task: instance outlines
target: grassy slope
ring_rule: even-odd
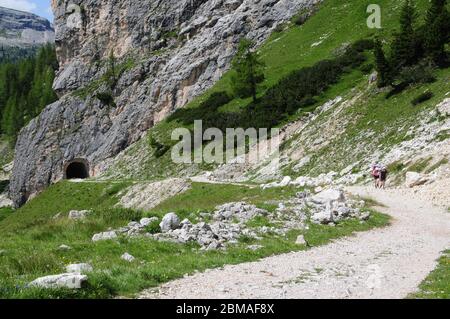
[[[386,99],[386,93],[378,93],[375,87],[367,88],[367,82],[364,81],[355,86],[356,90],[348,94],[346,98],[350,98],[361,92],[365,92],[361,98],[354,104],[347,108],[342,116],[352,120],[342,134],[335,136],[329,145],[311,153],[312,161],[298,172],[293,172],[288,168],[285,173],[293,176],[309,174],[316,175],[334,170],[338,172],[346,167],[351,163],[356,163],[360,162],[360,166],[365,167],[369,164],[366,161],[367,157],[379,151],[383,153],[387,152],[394,146],[403,141],[414,138],[406,133],[417,124],[422,112],[430,111],[448,95],[448,84],[450,80],[450,69],[436,71],[437,82],[413,87],[391,98]],[[411,102],[415,97],[428,90],[434,93],[434,97],[425,103],[413,107]],[[320,128],[320,119],[315,125]],[[443,120],[434,117],[433,121]],[[327,120],[325,114],[321,121]]]
[[[418,299],[450,299],[450,250],[446,250],[440,259],[438,267],[434,270],[420,286],[418,292],[409,296],[409,298]]]
[[[373,2],[369,0],[355,0],[349,1],[336,0],[323,2],[320,9],[307,23],[300,27],[290,24],[283,33],[274,33],[258,52],[266,64],[266,80],[263,87],[267,89],[291,72],[306,66],[310,66],[319,61],[333,56],[336,50],[344,45],[360,39],[374,36],[389,37],[398,25],[398,14],[401,2],[385,0],[376,2],[382,7],[382,30],[369,29],[365,23],[368,16],[366,12],[367,6]],[[110,170],[109,175],[114,176],[130,176],[154,179],[177,174],[187,169],[186,165],[174,165],[170,159],[170,152],[160,158],[154,158],[153,152],[144,139],[133,146],[127,151],[128,155]],[[352,88],[365,85],[368,79],[361,71],[354,71],[318,98],[317,106],[330,99],[349,92]],[[172,130],[182,125],[178,121],[166,121],[160,123],[150,130],[151,134],[167,145],[171,144],[170,137]],[[195,108],[213,92],[230,91],[230,78],[232,71],[230,71],[212,88],[189,104],[186,108]],[[228,104],[222,107],[221,111],[231,111],[238,112],[250,103],[250,99],[234,99]],[[424,12],[428,4],[427,0],[414,1],[420,12]],[[141,159],[137,165],[130,167],[129,158],[141,154]],[[197,166],[188,168],[193,170],[198,170]],[[262,88],[260,95],[265,92]]]
[[[117,241],[92,243],[91,238],[95,233],[126,225],[130,220],[138,220],[143,216],[161,215],[173,210],[192,219],[201,211],[211,211],[214,206],[233,200],[246,200],[267,208],[275,208],[270,205],[262,205],[265,201],[273,199],[282,199],[292,195],[296,191],[291,188],[263,191],[258,188],[249,188],[242,186],[194,184],[192,189],[184,194],[168,200],[150,212],[144,213],[130,210],[118,209],[113,207],[116,202],[115,194],[127,184],[92,183],[70,183],[64,182],[53,186],[13,214],[9,214],[4,220],[0,220],[0,249],[5,251],[0,256],[0,298],[84,298],[107,297],[118,295],[130,295],[139,291],[199,270],[255,260],[270,255],[305,249],[305,247],[296,245],[295,240],[301,231],[292,231],[287,237],[267,236],[259,243],[265,247],[255,252],[248,250],[246,246],[255,242],[246,240],[224,252],[220,251],[201,252],[196,245],[182,245],[158,242],[148,239],[131,239],[121,238]],[[89,275],[89,287],[77,292],[62,290],[49,291],[26,288],[26,284],[37,277],[64,272],[64,265],[80,262],[89,262],[94,266],[95,272]],[[343,223],[334,228],[314,225],[305,234],[306,239],[314,246],[324,244],[335,238],[386,225],[389,219],[387,216],[375,213],[369,222],[362,224],[355,220]],[[94,213],[84,222],[76,222],[66,219],[67,212],[72,209],[93,209]],[[137,261],[130,264],[121,260],[120,256],[127,251],[136,257]],[[65,252],[57,250],[62,243],[71,246],[72,250]],[[265,221],[255,221],[254,226],[259,225]],[[60,217],[54,219],[55,213],[61,213]]]

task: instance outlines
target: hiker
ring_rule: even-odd
[[[379,188],[384,189],[385,189],[386,185],[386,183],[388,172],[387,168],[384,166],[382,166],[382,167],[379,172],[380,172],[379,177]]]
[[[374,179],[375,184],[375,188],[379,188],[380,168],[381,167],[377,164],[373,164],[371,167],[371,174]]]

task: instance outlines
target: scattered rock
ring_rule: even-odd
[[[164,233],[168,231],[177,229],[180,225],[180,221],[178,216],[174,213],[169,213],[163,217],[162,221],[160,224],[161,231]]]
[[[307,245],[307,243],[303,235],[299,235],[297,238],[296,243],[298,245]]]
[[[87,281],[88,277],[84,275],[72,273],[67,273],[63,274],[55,275],[50,276],[42,277],[35,280],[29,284],[29,286],[49,289],[54,288],[81,289]]]
[[[239,223],[243,223],[248,221],[258,216],[268,216],[268,211],[260,209],[253,205],[249,205],[244,202],[237,202],[235,203],[230,203],[217,207],[213,217],[217,221],[229,221],[234,219],[238,221]]]
[[[62,244],[64,245],[60,245],[58,248],[58,250],[63,251],[68,251],[72,249],[70,246],[66,245]]]
[[[72,220],[82,220],[86,218],[89,213],[90,215],[91,211],[86,210],[80,211],[73,210],[69,212],[68,218]]]
[[[93,267],[89,264],[85,263],[81,263],[79,264],[72,264],[67,266],[66,268],[66,272],[69,273],[85,274],[93,271]]]
[[[0,194],[0,208],[11,207],[13,206],[13,204],[12,200],[9,199],[6,194]]]
[[[336,201],[340,202],[344,202],[345,200],[344,192],[340,190],[334,189],[327,189],[329,190],[322,191],[319,193],[313,196],[311,200],[316,203],[321,204],[325,204],[329,202],[333,202]]]
[[[92,241],[97,242],[97,241],[112,240],[117,238],[117,235],[115,231],[108,231],[110,232],[105,232],[93,235]]]
[[[144,227],[148,226],[154,222],[158,221],[159,219],[156,217],[152,217],[150,218],[142,218],[140,221],[140,225],[144,226]]]
[[[359,217],[359,219],[362,221],[368,221],[370,219],[371,215],[371,213],[369,212],[366,212],[362,213]]]
[[[135,259],[135,257],[128,253],[124,253],[121,257],[121,259],[122,259],[129,262],[133,262]]]
[[[260,250],[261,249],[265,247],[261,245],[249,245],[251,246],[247,246],[247,249],[254,251]]]
[[[333,222],[333,216],[331,211],[327,209],[322,211],[317,212],[311,216],[311,219],[314,223],[319,224],[329,224]]]
[[[191,226],[192,228],[192,224],[188,219],[184,219],[180,224],[181,228],[184,229],[189,229]]]
[[[406,186],[410,188],[417,187],[415,186],[420,186],[425,184],[429,181],[429,177],[427,175],[418,173],[416,172],[407,172],[406,175]]]

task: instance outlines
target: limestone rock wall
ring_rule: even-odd
[[[143,134],[157,122],[184,105],[213,85],[229,67],[239,41],[244,36],[251,38],[260,44],[266,39],[277,25],[289,19],[300,10],[311,7],[320,0],[84,0],[52,0],[55,17],[56,43],[60,69],[53,86],[60,97],[59,101],[49,106],[21,132],[16,146],[15,161],[11,182],[10,195],[16,206],[23,204],[30,197],[64,176],[63,167],[69,161],[78,158],[88,160],[93,177],[103,172],[105,160],[114,156],[141,138]],[[104,78],[111,52],[116,56],[117,82],[111,91]],[[113,97],[113,103],[102,102],[97,96],[106,92]]]

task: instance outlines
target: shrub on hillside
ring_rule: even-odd
[[[151,223],[145,228],[148,233],[152,234],[156,234],[161,233],[161,228],[159,224],[161,223],[157,220]]]
[[[430,83],[435,81],[434,69],[431,65],[424,62],[419,64],[408,67],[403,68],[398,77],[398,81],[404,85],[408,85],[424,83]]]
[[[148,139],[150,147],[155,150],[155,155],[158,159],[159,158],[165,155],[170,148],[169,146],[163,144],[158,141],[152,136],[150,135]]]
[[[431,99],[435,95],[430,91],[428,91],[421,94],[412,100],[412,105],[415,106],[425,102]]]
[[[187,125],[192,124],[196,120],[205,120],[208,116],[208,114],[213,114],[222,106],[230,102],[232,98],[227,92],[222,91],[218,92],[214,92],[204,101],[196,108],[191,108],[179,109],[173,114],[169,117],[169,121],[173,121],[178,120]]]
[[[369,40],[362,40],[348,46],[345,51],[335,58],[321,61],[312,66],[302,68],[293,72],[282,79],[275,85],[266,91],[265,95],[256,101],[249,104],[246,108],[239,112],[216,112],[219,107],[229,102],[231,98],[224,92],[219,92],[212,95],[197,108],[183,109],[179,110],[171,116],[169,120],[178,120],[187,125],[191,125],[194,120],[203,120],[203,129],[205,130],[211,127],[220,128],[223,132],[227,128],[271,128],[275,127],[289,116],[300,110],[308,110],[316,104],[316,97],[320,95],[339,80],[342,75],[354,68],[358,68],[367,61],[365,51],[373,47],[373,42]]]
[[[112,107],[116,107],[113,96],[112,95],[110,92],[100,92],[96,94],[97,99],[98,99],[103,103],[101,104],[106,105]]]

